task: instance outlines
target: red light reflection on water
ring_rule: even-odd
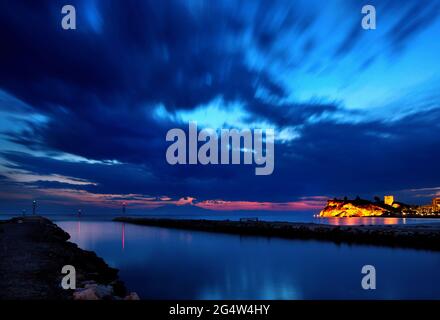
[[[122,223],[122,236],[121,234],[122,238],[122,250],[126,249],[125,248],[125,223]]]
[[[392,218],[367,217],[349,217],[345,218],[319,218],[325,220],[328,224],[333,225],[345,226],[366,225],[387,225],[406,224],[406,219]]]

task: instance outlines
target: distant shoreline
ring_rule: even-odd
[[[336,216],[332,217],[328,216],[322,216],[316,215],[316,218],[321,218],[325,219],[330,218],[342,219],[359,218],[388,218],[409,219],[440,219],[440,215],[430,215],[422,216],[414,214],[402,215],[395,215],[389,214],[391,215],[371,216],[354,216],[340,217]]]
[[[440,251],[440,225],[381,225],[337,226],[324,224],[308,223],[280,222],[254,221],[209,220],[181,219],[165,219],[122,217],[116,217],[113,221],[149,226],[224,233],[244,235],[276,237],[294,239],[303,239],[331,241],[337,243],[342,243],[363,244],[407,248],[424,249],[436,251]]]

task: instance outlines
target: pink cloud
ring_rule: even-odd
[[[237,210],[253,210],[276,211],[295,211],[316,210],[320,209],[324,206],[327,199],[326,197],[313,197],[311,198],[304,198],[298,201],[286,202],[269,202],[247,201],[235,201],[213,200],[208,200],[196,203],[196,206],[207,209],[214,210],[230,211]]]

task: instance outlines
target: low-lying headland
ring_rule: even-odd
[[[385,246],[415,248],[440,251],[440,224],[424,225],[371,225],[349,226],[338,226],[310,223],[271,222],[261,221],[201,220],[179,219],[147,218],[119,217],[114,219],[114,221],[150,226],[225,233],[287,238],[294,239],[312,239],[330,241],[340,243],[367,244]]]
[[[75,244],[68,241],[70,235],[44,217],[19,217],[4,221],[0,221],[0,300],[64,299],[87,300],[137,298],[136,293],[127,294],[125,286],[118,278],[118,270],[108,266],[103,259],[97,256],[94,252],[82,250]],[[61,283],[63,277],[62,268],[66,265],[74,266],[76,271],[76,290],[66,290],[62,288]]]

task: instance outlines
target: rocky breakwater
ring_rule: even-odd
[[[43,217],[20,217],[0,222],[0,299],[16,300],[53,299],[97,300],[106,299],[123,299],[132,300],[139,299],[135,292],[128,294],[124,284],[118,278],[118,270],[108,266],[103,259],[97,256],[94,252],[82,250],[75,244],[68,241],[70,236],[55,224]],[[76,271],[76,289],[63,289],[61,285],[62,278],[66,275],[61,272],[64,265],[74,266]]]
[[[118,217],[114,221],[130,223],[141,225],[194,230],[228,233],[244,235],[255,235],[273,237],[278,237],[296,239],[312,239],[330,241],[337,243],[371,244],[381,246],[387,246],[426,249],[431,250],[440,251],[440,224],[424,225],[420,224],[414,225],[371,225],[349,226],[336,226],[320,224],[308,223],[270,222],[260,221],[234,221],[226,220],[222,221],[210,220],[164,219],[142,218]]]

